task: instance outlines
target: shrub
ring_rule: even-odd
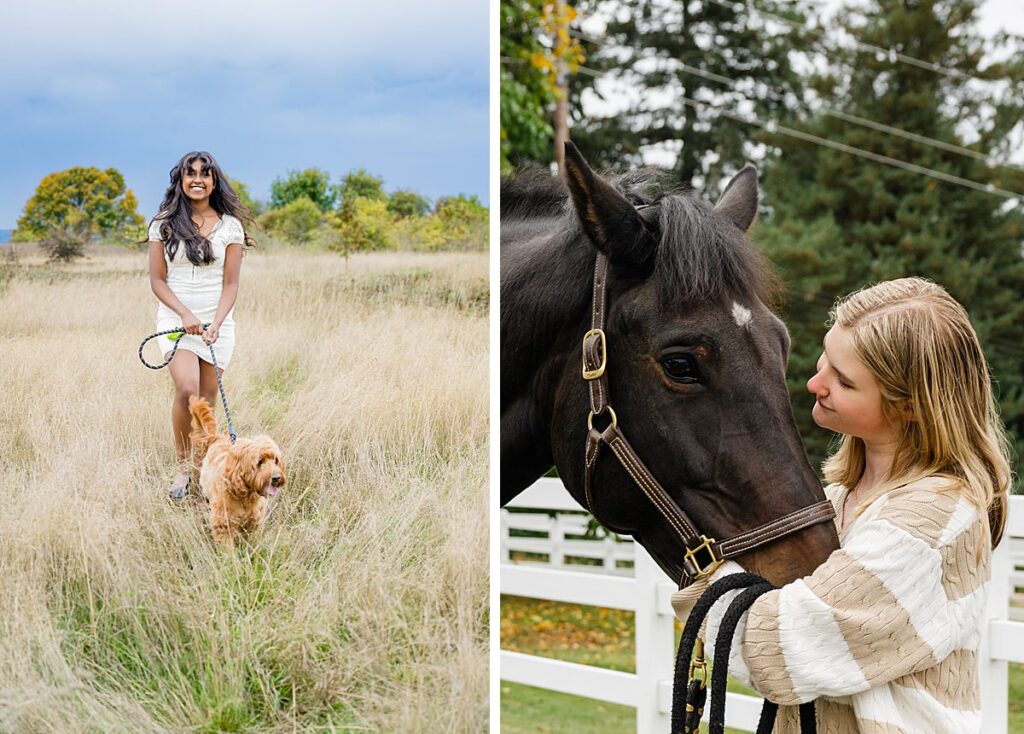
[[[293,244],[303,245],[309,243],[313,238],[315,232],[323,220],[324,216],[318,206],[308,198],[303,196],[279,208],[271,209],[259,217],[259,224],[264,230]]]
[[[425,239],[424,243],[427,249],[443,249],[466,250],[486,249],[488,245],[489,212],[475,196],[461,196],[445,197],[438,200],[434,213],[424,233]]]
[[[51,262],[69,262],[85,256],[85,247],[89,241],[88,229],[80,225],[60,225],[49,228],[39,243]]]

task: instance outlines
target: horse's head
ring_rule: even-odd
[[[579,225],[579,248],[594,247],[608,258],[607,369],[610,402],[621,428],[643,462],[703,533],[721,540],[825,499],[822,488],[806,457],[792,415],[785,378],[790,338],[784,325],[765,305],[770,269],[744,237],[756,214],[758,194],[755,169],[748,167],[736,175],[713,208],[688,195],[669,195],[637,208],[624,193],[595,174],[571,144],[566,155],[566,177]],[[597,463],[593,474],[591,511],[604,525],[638,540],[670,575],[678,579],[684,552],[678,537],[619,462],[607,456]],[[565,360],[557,379],[552,415],[552,453],[560,474],[572,494],[585,504],[583,451],[589,403],[578,352]],[[835,528],[826,521],[737,557],[742,566],[778,584],[808,574],[839,546]]]

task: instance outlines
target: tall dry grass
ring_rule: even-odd
[[[239,435],[268,431],[287,456],[289,480],[262,532],[231,555],[214,548],[200,505],[173,506],[165,497],[174,469],[170,421],[170,375],[145,369],[135,356],[140,339],[154,330],[155,300],[148,289],[144,255],[112,250],[72,266],[49,266],[31,254],[0,273],[0,485],[5,488],[0,516],[0,732],[289,732],[296,731],[477,732],[487,727],[487,256],[383,254],[350,258],[285,249],[253,253],[245,258],[236,313],[238,344],[224,382]]]

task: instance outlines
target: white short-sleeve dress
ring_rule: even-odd
[[[204,324],[213,321],[223,288],[224,260],[226,248],[229,244],[244,242],[244,232],[241,221],[225,213],[208,235],[214,260],[208,265],[193,265],[186,256],[184,242],[180,241],[173,260],[168,259],[165,246],[164,257],[167,268],[167,283],[176,296]],[[235,344],[235,325],[232,308],[221,325],[214,347],[217,364],[221,369],[229,365]],[[212,362],[210,350],[200,336],[186,334],[179,340],[179,348],[191,351],[207,362]],[[157,307],[156,330],[161,331],[181,327],[181,318],[161,302]],[[153,220],[149,230],[149,240],[163,242],[160,231],[163,222],[162,213]],[[166,356],[175,345],[166,335],[156,338],[162,355]]]

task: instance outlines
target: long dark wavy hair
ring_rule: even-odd
[[[182,189],[182,178],[195,161],[199,161],[202,173],[213,172],[214,185],[210,197],[210,205],[220,215],[229,214],[243,222],[243,228],[247,230],[254,220],[251,212],[241,201],[230,185],[227,178],[211,154],[205,151],[193,151],[184,155],[170,171],[170,182],[156,218],[161,220],[160,233],[168,259],[173,261],[180,242],[184,242],[186,257],[195,265],[207,265],[214,261],[210,241],[201,235],[191,216],[191,204]],[[256,245],[246,230],[242,247],[250,248]]]

